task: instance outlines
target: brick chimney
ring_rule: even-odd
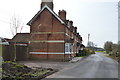
[[[52,10],[53,10],[54,4],[53,5],[53,0],[41,0],[41,9],[46,5]]]
[[[60,11],[62,10],[59,10],[58,14],[61,19],[65,21],[66,19],[66,11],[64,10]]]
[[[70,21],[71,26],[73,26],[73,21]]]
[[[77,37],[79,37],[79,33],[77,33]]]
[[[75,27],[75,34],[77,34],[77,27]]]
[[[70,25],[70,30],[73,31],[73,21],[70,21],[71,27]]]

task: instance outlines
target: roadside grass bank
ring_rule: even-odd
[[[107,56],[119,62],[120,64],[120,45],[112,42],[111,41],[107,41],[104,45],[105,54],[109,54]]]
[[[105,56],[113,59],[120,63],[120,57],[116,56],[111,56],[113,55],[109,54],[104,53]]]
[[[58,71],[50,68],[44,68],[40,67],[30,68],[22,64],[14,63],[16,62],[6,61],[8,62],[3,62],[2,65],[2,70],[1,69],[0,71],[2,71],[2,76],[2,80],[34,80],[32,79],[37,80],[39,80],[45,78],[45,77],[54,73]]]

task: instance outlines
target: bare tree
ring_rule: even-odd
[[[10,21],[10,29],[13,36],[14,36],[18,33],[22,33],[21,32],[23,28],[22,18],[18,16],[14,15],[13,15]],[[16,41],[14,44],[14,52],[12,53],[13,55],[13,61],[16,61]]]
[[[17,33],[21,33],[21,32],[23,28],[22,18],[18,16],[14,15],[13,15],[11,20],[10,21],[10,29],[13,36],[17,35],[15,34]]]

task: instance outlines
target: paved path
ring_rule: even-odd
[[[68,66],[62,70],[52,75],[47,77],[48,78],[118,78],[118,63],[110,58],[109,58],[105,56],[101,53],[99,53],[91,55],[85,59],[74,64],[75,65]]]
[[[72,66],[83,58],[80,57],[76,57],[71,60],[72,61],[66,62],[60,62],[46,61],[22,61],[18,63],[21,63],[27,66],[32,68],[37,67],[50,68],[61,70],[70,66]]]

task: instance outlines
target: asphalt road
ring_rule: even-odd
[[[91,55],[88,57],[76,63],[73,63],[73,65],[69,66],[66,68],[62,70],[61,70],[58,72],[54,74],[47,77],[48,78],[118,78],[118,63],[110,58],[107,57],[102,54],[104,53],[98,53]]]

